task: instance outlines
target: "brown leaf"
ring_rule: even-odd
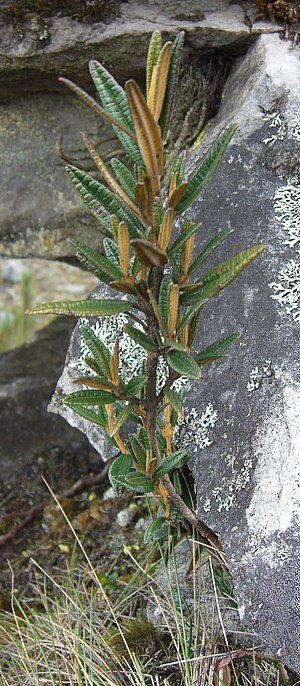
[[[140,263],[148,267],[157,267],[168,262],[168,258],[165,252],[149,241],[142,239],[135,239],[131,241],[135,251],[136,256]]]

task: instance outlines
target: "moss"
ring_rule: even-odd
[[[35,14],[42,18],[57,16],[69,16],[80,22],[90,22],[105,21],[118,15],[120,7],[120,0],[72,0],[72,4],[67,0],[14,0],[8,6],[0,9],[0,18],[2,21],[11,22],[15,24],[24,23],[31,14]]]
[[[286,35],[291,38],[298,38],[300,27],[300,0],[255,0],[255,4],[257,8],[256,19],[271,19],[272,22],[283,22],[285,25]]]

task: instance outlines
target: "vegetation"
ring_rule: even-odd
[[[70,16],[77,21],[92,22],[103,21],[118,15],[120,4],[120,0],[72,0],[71,4],[68,0],[13,0],[6,7],[0,8],[0,17],[6,21],[10,21],[14,23],[23,22],[34,14],[38,15],[42,19],[54,16]]]
[[[28,318],[25,313],[28,308],[32,305],[32,289],[31,276],[29,272],[25,271],[22,275],[20,285],[20,305],[15,312],[6,312],[0,322],[0,354],[27,341],[32,336],[34,320]]]
[[[60,79],[106,121],[111,124],[129,160],[129,166],[114,158],[109,169],[83,132],[83,139],[104,183],[73,166],[66,167],[71,181],[106,233],[103,243],[104,255],[79,240],[73,241],[78,260],[103,283],[110,296],[83,301],[57,302],[36,306],[29,311],[34,314],[66,314],[89,318],[101,317],[103,321],[122,315],[124,335],[139,348],[141,365],[137,373],[128,377],[122,363],[121,338],[117,336],[112,349],[106,346],[90,325],[82,326],[82,333],[88,352],[85,361],[87,371],[76,381],[84,387],[61,399],[74,412],[99,426],[119,453],[110,469],[110,480],[118,495],[124,490],[155,495],[159,503],[157,515],[145,535],[145,541],[159,540],[168,534],[169,527],[188,522],[213,544],[219,546],[216,536],[194,515],[191,495],[182,478],[182,468],[189,456],[174,440],[176,424],[183,411],[183,388],[186,380],[199,380],[202,366],[224,357],[227,349],[238,337],[238,333],[230,333],[197,352],[192,352],[204,305],[235,279],[263,250],[262,244],[250,247],[205,272],[202,264],[226,237],[230,230],[222,230],[202,246],[198,254],[193,255],[194,240],[199,227],[188,216],[187,211],[212,178],[235,131],[235,124],[223,131],[192,173],[186,178],[183,153],[175,154],[168,147],[168,133],[176,100],[176,85],[184,36],[181,32],[174,41],[163,44],[160,32],[155,31],[151,39],[147,61],[145,98],[135,80],[128,80],[123,89],[100,63],[91,60],[90,71],[102,105],[65,78]],[[135,422],[136,431],[126,440],[122,435],[122,426],[127,421]]]

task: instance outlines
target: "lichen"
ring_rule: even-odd
[[[277,282],[270,283],[269,286],[275,293],[271,295],[272,299],[277,301],[283,306],[288,314],[292,314],[293,320],[300,323],[300,263],[296,263],[293,259],[282,267],[277,276],[279,283]]]
[[[147,355],[146,351],[139,345],[134,342],[132,338],[123,331],[125,324],[129,321],[126,314],[122,313],[108,317],[99,317],[96,321],[92,323],[86,318],[79,319],[79,329],[84,326],[88,326],[108,349],[112,354],[116,338],[119,337],[119,349],[120,367],[119,371],[126,383],[136,376],[143,373],[146,367]],[[90,356],[90,351],[82,335],[80,341],[80,352],[78,358],[69,363],[69,367],[76,368],[83,374],[93,373],[86,363],[85,358]],[[157,368],[157,382],[156,389],[159,394],[168,377],[168,367],[163,357],[159,357]],[[185,377],[182,377],[174,382],[172,388],[177,391],[188,385],[188,381]],[[139,328],[138,323],[135,327]]]
[[[224,461],[231,464],[231,476],[223,476],[220,481],[220,485],[214,488],[211,495],[216,502],[218,512],[224,511],[229,511],[236,501],[238,495],[241,490],[245,489],[247,485],[250,481],[252,468],[253,468],[253,461],[250,455],[247,455],[244,460],[242,467],[235,466],[235,458],[231,455],[229,456],[225,456]]]
[[[264,112],[263,119],[269,123],[269,128],[274,128],[277,130],[268,138],[263,139],[263,144],[273,145],[277,141],[283,141],[287,134],[287,126],[282,115],[279,111],[276,110],[268,112]]]
[[[272,366],[272,359],[267,359],[264,364],[262,368],[260,368],[257,366],[252,369],[249,376],[249,380],[247,383],[247,389],[250,395],[252,395],[254,391],[260,388],[263,383],[264,379],[269,379],[274,373]]]
[[[286,245],[293,247],[300,241],[300,186],[297,186],[290,181],[288,181],[286,185],[278,188],[275,193],[273,198],[274,202],[275,218],[282,224],[282,228],[287,232],[288,236],[284,243]]]
[[[192,448],[193,453],[208,447],[212,444],[210,431],[215,425],[218,418],[218,414],[212,403],[210,402],[202,413],[200,413],[194,408],[188,413],[184,413],[182,417],[179,418],[175,427],[173,437],[174,442],[184,448]]]

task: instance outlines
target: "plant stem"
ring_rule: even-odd
[[[187,521],[200,532],[202,536],[208,540],[213,546],[222,551],[222,548],[219,540],[217,536],[209,527],[199,520],[198,520],[196,516],[184,502],[181,497],[177,492],[172,483],[168,475],[166,475],[159,480],[168,493],[172,501],[177,507],[184,516]]]

